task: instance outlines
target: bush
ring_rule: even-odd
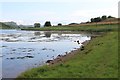
[[[61,22],[60,24],[59,22],[58,26],[62,26]]]
[[[99,17],[91,18],[91,22],[99,22],[105,20],[109,18],[115,18],[111,16],[106,17],[108,16],[104,15],[101,17]]]
[[[44,25],[44,26],[49,27],[47,26],[51,26],[51,22],[50,21],[46,21]]]
[[[36,23],[35,22],[34,27],[39,28],[40,27],[40,23]]]
[[[106,20],[107,18],[107,16],[105,15],[101,17],[102,20]]]

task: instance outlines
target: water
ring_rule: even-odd
[[[47,60],[51,60],[55,58],[60,54],[61,55],[65,55],[65,52],[69,52],[73,50],[75,50],[81,46],[82,44],[79,44],[75,41],[79,40],[80,43],[81,43],[87,40],[89,40],[92,38],[89,36],[84,34],[69,32],[64,32],[42,31],[30,31],[12,30],[0,30],[0,41],[2,44],[0,47],[1,52],[0,55],[0,64],[2,65],[1,69],[2,67],[1,73],[0,73],[3,78],[13,78],[17,77],[20,73],[25,71],[26,70],[31,68],[40,66],[44,65]]]

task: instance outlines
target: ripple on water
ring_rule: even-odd
[[[3,31],[2,40],[0,37],[0,41],[2,41],[2,45],[1,47],[3,56],[1,55],[3,59],[3,77],[6,78],[13,78],[20,74],[22,72],[30,68],[31,68],[43,65],[47,60],[51,60],[55,58],[59,55],[64,55],[69,53],[70,51],[78,49],[81,45],[76,42],[75,41],[79,40],[80,42],[81,43],[85,41],[86,40],[91,40],[89,39],[91,38],[86,35],[83,36],[82,34],[74,33],[75,34],[70,33],[54,32],[48,32],[48,33],[45,31],[28,31],[12,30],[14,31],[7,30]]]

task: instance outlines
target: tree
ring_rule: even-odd
[[[101,20],[101,18],[99,17],[95,18],[94,17],[94,22],[100,22]]]
[[[90,23],[88,20],[86,23]]]
[[[91,18],[91,22],[100,22],[102,19],[99,17],[95,17],[97,18]]]
[[[78,23],[71,23],[68,25],[78,25]]]
[[[52,36],[51,35],[51,32],[45,32],[45,36],[48,37]]]
[[[35,37],[36,36],[40,36],[42,34],[39,32],[34,32]]]
[[[58,26],[62,26],[62,24],[60,23],[58,23]]]
[[[109,18],[113,18],[115,17],[109,16],[107,17]]]
[[[101,18],[102,20],[106,20],[107,18],[106,14],[105,16],[104,14]]]
[[[91,22],[94,22],[94,18],[91,18]]]
[[[49,27],[47,26],[51,26],[51,22],[50,21],[46,21],[44,25],[44,26]]]
[[[34,26],[35,28],[39,28],[40,27],[40,23],[35,23]]]

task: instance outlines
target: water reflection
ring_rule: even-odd
[[[48,60],[50,60],[57,57],[59,55],[64,55],[69,52],[78,48],[82,45],[81,43],[87,40],[90,40],[91,38],[91,37],[84,34],[75,33],[63,32],[59,32],[41,31],[28,31],[6,30],[2,30],[3,33],[0,33],[0,42],[2,42],[2,46],[0,46],[0,47],[2,50],[2,55],[3,53],[2,59],[3,63],[0,63],[4,66],[2,67],[3,71],[3,77],[6,78],[13,78],[20,74],[22,72],[30,68],[36,67],[38,66],[42,66]],[[79,45],[77,42],[79,39]]]
[[[34,32],[35,37],[36,36],[40,36],[42,34],[39,32]]]
[[[44,32],[46,38],[47,36],[47,38],[51,37],[51,32]]]

